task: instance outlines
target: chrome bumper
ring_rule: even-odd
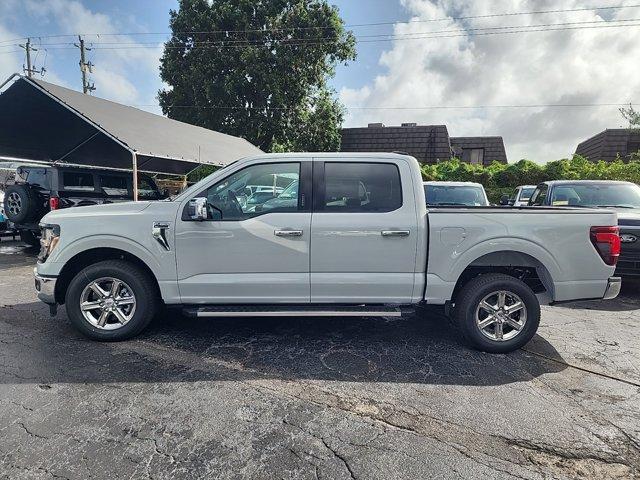
[[[37,293],[38,298],[45,303],[52,305],[56,305],[55,296],[55,288],[57,279],[53,277],[43,277],[38,274],[36,266],[34,269],[34,279],[35,289]]]
[[[607,287],[604,294],[603,299],[607,300],[616,298],[619,294],[621,289],[622,281],[621,277],[609,277]]]

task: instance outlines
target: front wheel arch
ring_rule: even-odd
[[[126,251],[114,248],[93,248],[77,254],[68,261],[61,271],[56,282],[55,299],[58,304],[64,304],[67,290],[70,283],[77,273],[89,265],[106,260],[124,260],[136,266],[145,272],[153,282],[157,297],[161,298],[159,284],[156,276],[146,263],[136,256]]]

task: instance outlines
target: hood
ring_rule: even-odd
[[[100,216],[115,216],[133,214],[141,212],[150,206],[151,201],[141,201],[135,202],[127,202],[107,204],[75,207],[57,210],[52,211],[46,214],[42,219],[40,223],[55,223],[66,218],[79,218],[89,216],[93,217]]]

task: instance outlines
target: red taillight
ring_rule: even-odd
[[[605,263],[611,266],[615,266],[619,257],[621,249],[621,243],[618,226],[610,226],[608,227],[591,227],[590,236],[592,242]]]
[[[59,207],[59,198],[57,197],[50,197],[49,202],[50,210],[57,210]]]

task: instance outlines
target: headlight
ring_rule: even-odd
[[[41,249],[38,258],[38,262],[45,262],[50,255],[59,243],[60,237],[60,229],[59,225],[41,225]]]

